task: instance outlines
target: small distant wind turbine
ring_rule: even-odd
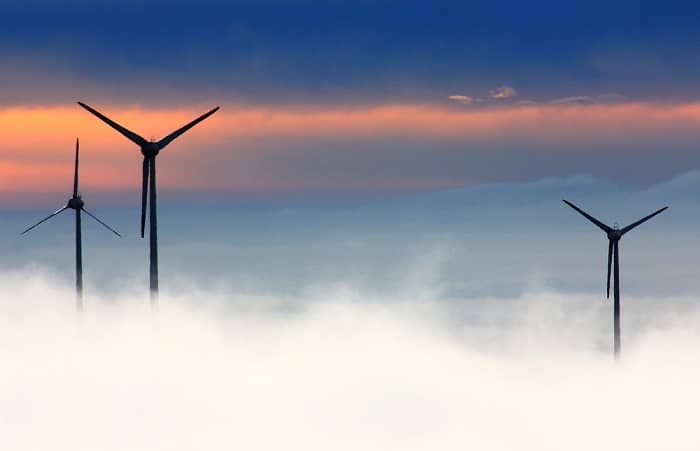
[[[83,305],[82,256],[81,221],[81,212],[85,212],[89,216],[119,237],[122,237],[119,233],[85,209],[84,204],[78,189],[79,171],[79,140],[76,138],[75,163],[73,193],[66,206],[58,210],[20,233],[25,234],[39,225],[68,209],[75,209],[75,235],[76,257],[76,287],[77,307],[79,311],[82,311]]]
[[[618,244],[623,235],[667,209],[668,206],[664,207],[649,215],[621,229],[616,225],[613,227],[608,226],[582,210],[567,200],[562,200],[568,205],[606,233],[609,241],[608,252],[607,279],[607,299],[610,295],[611,266],[614,262],[614,354],[616,359],[619,358],[621,346],[621,330],[620,319],[621,315],[620,306],[619,269],[619,248]]]
[[[106,123],[134,143],[139,146],[144,157],[143,162],[141,217],[141,236],[144,237],[147,197],[150,192],[149,213],[150,237],[150,252],[149,256],[150,266],[149,274],[151,301],[152,305],[156,304],[158,292],[158,264],[156,186],[156,157],[159,153],[163,149],[174,140],[193,127],[219,110],[219,106],[213,109],[173,132],[159,141],[149,141],[120,125],[84,103],[78,101],[78,104]]]

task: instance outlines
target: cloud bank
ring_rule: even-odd
[[[150,315],[143,298],[122,292],[105,299],[93,297],[81,322],[73,316],[71,293],[35,274],[2,273],[2,285],[16,288],[0,302],[0,357],[4,363],[0,383],[0,422],[3,446],[19,451],[85,449],[150,451],[203,449],[406,450],[488,450],[695,450],[698,445],[693,412],[700,398],[694,387],[700,374],[698,310],[655,317],[625,345],[623,363],[613,365],[607,344],[609,308],[590,298],[541,293],[515,299],[501,307],[486,299],[455,306],[408,298],[379,302],[352,293],[319,293],[290,310],[289,300],[195,290],[163,297],[160,312]],[[677,299],[655,299],[657,304],[677,305]]]

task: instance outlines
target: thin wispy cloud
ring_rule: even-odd
[[[606,93],[598,95],[581,95],[562,97],[553,99],[549,103],[553,105],[581,104],[582,105],[600,103],[611,103],[624,102],[629,100],[627,96],[615,93]]]
[[[590,104],[595,102],[594,98],[590,96],[581,95],[577,96],[571,96],[559,98],[554,99],[550,101],[550,104],[556,105],[573,104]]]
[[[448,99],[461,104],[470,104],[477,100],[472,97],[464,95],[452,95],[448,97]]]
[[[502,86],[497,88],[489,92],[490,97],[494,99],[505,99],[514,97],[518,94],[515,88],[507,85]]]

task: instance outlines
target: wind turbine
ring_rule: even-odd
[[[109,230],[121,238],[119,233],[85,209],[84,204],[78,189],[79,171],[79,141],[76,137],[75,164],[73,194],[66,205],[22,232],[20,234],[25,234],[39,225],[68,209],[75,209],[75,235],[76,257],[76,298],[78,311],[82,311],[83,307],[82,255],[81,222],[81,212],[85,212],[89,216]]]
[[[219,106],[213,109],[180,128],[158,141],[148,141],[139,135],[129,130],[82,102],[78,102],[78,104],[103,121],[134,143],[139,146],[144,157],[143,162],[141,217],[141,236],[144,237],[147,197],[150,193],[149,211],[150,239],[150,249],[149,260],[150,264],[149,275],[151,302],[153,307],[157,301],[158,291],[158,264],[156,186],[156,157],[168,144],[193,127],[219,110]]]
[[[567,200],[562,200],[568,205],[606,233],[609,241],[608,252],[607,277],[607,297],[609,300],[610,292],[611,265],[613,265],[614,279],[614,355],[617,360],[619,358],[621,345],[620,304],[619,273],[619,242],[623,235],[667,209],[668,205],[643,218],[621,229],[615,223],[614,227],[610,227],[582,210]]]

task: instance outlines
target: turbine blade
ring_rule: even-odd
[[[78,193],[78,177],[79,155],[79,138],[76,138],[75,162],[74,178],[73,197],[77,197]]]
[[[146,210],[147,206],[148,184],[150,164],[150,158],[145,157],[143,161],[142,189],[142,198],[141,221],[141,237],[144,238],[145,234],[145,230]]]
[[[120,133],[127,138],[139,146],[142,147],[146,146],[149,143],[144,138],[122,126],[89,106],[79,101],[78,104],[109,125]]]
[[[576,206],[572,203],[566,200],[562,201],[568,205],[590,221],[602,230],[607,233],[613,230],[612,228],[606,225],[592,216],[582,210]]]
[[[68,206],[64,206],[66,207],[61,208],[45,218],[28,228],[22,232],[20,234],[24,234],[33,229],[42,223],[50,219],[59,214],[68,208]]]
[[[120,237],[121,239],[122,235],[105,223],[84,208],[81,208],[81,210],[109,230],[119,237]]]
[[[636,227],[664,211],[669,207],[667,206],[664,207],[649,215],[627,226],[620,230],[621,235],[623,235]]]
[[[613,240],[609,240],[608,258],[607,273],[607,298],[609,299],[610,292],[611,278],[611,269],[613,253]]]
[[[200,116],[194,120],[182,127],[160,140],[157,144],[160,150],[165,147],[175,139],[187,131],[219,110],[220,107],[217,107]]]

